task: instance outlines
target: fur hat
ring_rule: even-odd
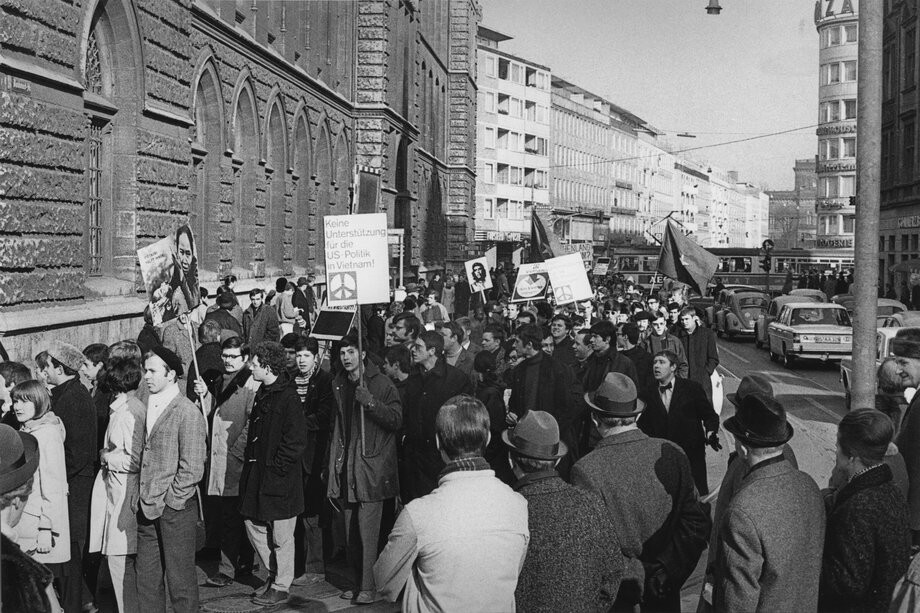
[[[55,340],[47,350],[48,354],[60,363],[68,367],[74,371],[79,371],[84,363],[84,355],[78,348],[70,344],[60,341]]]
[[[892,354],[897,357],[920,359],[920,330],[901,328],[891,342]]]

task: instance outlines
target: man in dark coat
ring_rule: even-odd
[[[519,328],[516,333],[515,351],[525,359],[506,376],[511,395],[508,404],[509,411],[519,419],[532,410],[544,411],[551,414],[558,424],[562,439],[568,446],[573,443],[573,429],[576,410],[572,370],[542,351],[541,344],[544,335],[537,325],[527,325]]]
[[[312,298],[312,289],[307,277],[300,277],[297,282],[292,299],[292,305],[299,313],[300,319],[296,322],[295,331],[309,331],[311,326]]]
[[[403,504],[430,493],[437,487],[439,473],[445,466],[435,441],[435,421],[438,411],[446,400],[456,395],[473,393],[471,380],[465,373],[446,363],[443,357],[444,337],[436,331],[423,331],[413,342],[411,353],[413,362],[412,372],[406,381],[405,397],[407,401],[403,418],[404,434],[402,447],[401,490]]]
[[[593,451],[577,462],[572,471],[572,484],[597,493],[603,498],[608,514],[607,525],[616,527],[626,565],[617,600],[617,608],[641,605],[643,610],[680,611],[680,588],[694,569],[706,545],[711,525],[707,507],[699,501],[686,455],[672,442],[646,436],[635,424],[645,405],[638,397],[635,383],[623,373],[610,373],[596,391],[585,395],[602,438]]]
[[[816,611],[825,525],[824,503],[816,484],[810,476],[792,467],[784,457],[784,446],[794,434],[782,405],[771,397],[752,392],[741,400],[734,415],[724,422],[725,429],[734,435],[739,461],[744,461],[748,468],[741,487],[734,495],[721,521],[714,559],[712,605],[716,611]]]
[[[648,404],[654,395],[656,384],[652,366],[652,354],[640,345],[640,333],[638,325],[632,322],[618,324],[617,340],[619,353],[633,362],[637,372],[639,397]]]
[[[632,361],[619,353],[616,347],[616,329],[613,323],[607,320],[602,320],[591,326],[590,331],[593,354],[587,362],[582,381],[585,392],[594,392],[604,380],[608,373],[615,372],[627,375],[639,389],[639,380],[635,366]]]
[[[696,382],[676,377],[677,356],[669,351],[661,351],[654,358],[653,370],[656,383],[655,392],[651,394],[648,406],[638,420],[639,428],[649,436],[669,440],[681,447],[687,455],[698,492],[702,495],[708,494],[705,448],[707,443],[721,450],[718,440],[719,419],[703,390]]]
[[[253,347],[264,341],[280,341],[280,328],[276,309],[264,304],[264,291],[260,288],[254,288],[249,292],[250,304],[243,314],[243,338],[249,346]]]
[[[688,378],[700,384],[711,404],[712,400],[712,385],[711,376],[719,364],[719,358],[715,335],[713,331],[702,326],[693,307],[688,306],[683,308],[680,313],[680,320],[683,328],[678,335],[684,347],[688,364]]]
[[[514,472],[517,479],[514,489],[527,499],[530,541],[515,593],[518,610],[533,613],[550,613],[608,611],[613,604],[623,571],[623,564],[615,526],[609,524],[603,502],[596,494],[567,484],[555,470],[555,466],[567,453],[566,444],[560,441],[558,425],[551,415],[542,411],[529,411],[513,428],[502,433],[502,439],[509,448]]]
[[[216,303],[219,308],[207,314],[204,321],[213,320],[220,324],[222,330],[229,330],[240,336],[244,335],[241,323],[230,312],[237,304],[231,291],[225,291],[217,295]]]
[[[920,394],[915,394],[902,417],[900,430],[897,441],[897,445],[905,461],[909,482],[909,490],[907,498],[913,545],[920,545],[920,447],[917,443],[920,439]],[[892,353],[896,358],[897,374],[900,378],[904,387],[920,388],[920,333],[914,329],[905,328],[898,331],[895,338],[891,340]]]
[[[551,318],[549,329],[553,340],[554,346],[552,354],[554,360],[571,368],[575,368],[576,360],[573,347],[574,342],[571,334],[572,330],[572,324],[570,319],[564,315],[558,314]]]
[[[88,534],[90,507],[94,478],[94,465],[99,453],[97,446],[97,422],[94,402],[89,392],[79,379],[78,373],[84,359],[82,352],[72,345],[55,340],[47,350],[37,355],[35,360],[43,377],[54,387],[51,392],[51,409],[63,422],[65,429],[64,449],[68,488],[68,508],[71,544],[71,560],[65,564],[66,569],[62,581],[62,605],[66,611],[79,611],[86,602],[92,602],[92,596],[83,594],[83,554]]]
[[[306,421],[299,397],[286,369],[286,351],[278,342],[265,341],[255,348],[251,363],[252,377],[262,385],[257,392],[249,423],[244,465],[240,481],[241,509],[248,536],[269,574],[265,583],[256,593],[253,602],[262,606],[275,605],[287,600],[291,583],[294,578],[294,532],[297,516],[304,511],[304,494],[302,484],[302,458],[307,442]]]

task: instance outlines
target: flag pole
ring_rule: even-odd
[[[363,346],[363,337],[361,310],[360,304],[356,303],[356,307],[358,346],[359,357],[358,370],[359,375],[358,383],[359,387],[364,385],[364,369]],[[365,408],[363,403],[359,403],[360,409],[360,421],[361,447],[362,457],[366,457],[365,426]]]

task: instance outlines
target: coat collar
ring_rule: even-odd
[[[772,477],[795,470],[785,457],[785,455],[781,454],[780,455],[770,458],[755,465],[749,469],[743,478],[743,481]]]
[[[860,491],[873,488],[893,480],[893,475],[890,468],[887,464],[882,463],[856,476],[838,491],[835,501],[835,506],[840,504]]]
[[[532,485],[544,483],[550,480],[561,479],[558,472],[554,469],[553,469],[532,473],[528,473],[521,477],[513,486],[514,491],[520,491],[525,488]]]
[[[595,449],[603,447],[623,444],[627,444],[648,439],[647,435],[637,428],[628,431],[606,436],[596,445]]]

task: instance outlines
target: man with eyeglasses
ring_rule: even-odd
[[[663,351],[669,351],[677,355],[677,368],[676,375],[681,378],[687,378],[689,367],[682,341],[668,331],[668,320],[659,312],[653,312],[652,316],[651,333],[641,345],[653,356]]]
[[[209,415],[213,415],[209,443],[210,461],[206,477],[206,492],[210,508],[215,509],[211,520],[217,524],[213,529],[218,539],[221,554],[218,572],[208,578],[206,585],[214,587],[224,587],[231,584],[235,578],[251,574],[254,553],[245,533],[243,518],[239,511],[239,485],[248,433],[248,421],[259,385],[252,377],[247,362],[249,351],[239,336],[226,339],[220,346],[224,373],[208,385],[200,376],[194,381],[195,393],[202,397]]]
[[[444,358],[444,337],[436,331],[423,331],[413,343],[411,353],[413,365],[412,371],[406,382],[406,404],[404,414],[404,437],[402,446],[403,468],[400,484],[403,504],[430,493],[437,486],[439,473],[445,466],[435,441],[435,419],[438,411],[447,399],[460,394],[473,394],[473,386],[470,378],[459,369],[448,364]]]

